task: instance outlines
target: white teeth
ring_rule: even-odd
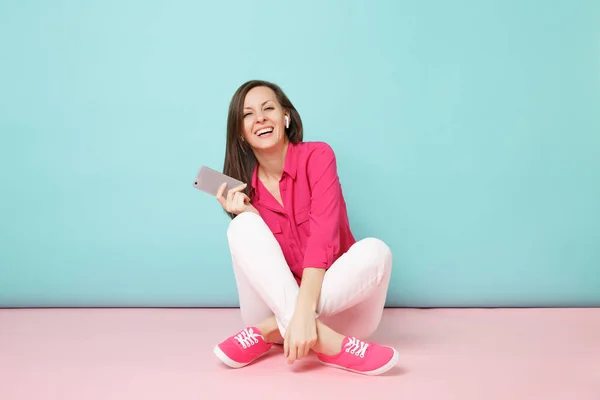
[[[260,130],[255,134],[259,135],[272,132],[273,130],[273,128],[265,128]]]

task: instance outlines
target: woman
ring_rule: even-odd
[[[350,229],[345,203],[337,172],[335,155],[330,146],[321,142],[303,142],[302,118],[278,85],[263,81],[249,81],[241,86],[233,96],[229,109],[224,173],[246,183],[225,193],[225,184],[218,192],[217,199],[232,219],[228,231],[228,238],[239,295],[242,318],[248,327],[216,346],[213,351],[221,361],[233,368],[244,367],[267,353],[274,343],[283,344],[285,357],[290,364],[305,357],[312,349],[323,364],[369,375],[378,375],[391,369],[398,362],[398,353],[392,348],[365,341],[378,327],[386,298],[392,266],[392,257],[388,246],[378,239],[370,238],[356,242]]]

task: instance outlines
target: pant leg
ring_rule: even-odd
[[[232,260],[236,277],[240,299],[240,308],[245,321],[254,321],[264,316],[263,320],[274,313],[282,337],[294,311],[299,289],[298,285],[286,261],[279,244],[262,218],[254,213],[247,212],[239,215],[231,221],[227,232]]]
[[[282,337],[294,311],[299,289],[297,283],[286,262],[278,242],[260,216],[252,213],[243,213],[235,218],[230,224],[228,234],[230,248],[240,299],[240,305],[244,321],[249,324],[260,322],[272,314],[276,317]],[[371,335],[378,327],[386,297],[391,273],[392,261],[391,251],[385,243],[378,239],[368,238],[356,243],[332,265],[325,275],[317,312],[323,321],[333,329],[343,334],[364,338]]]
[[[380,323],[387,295],[392,268],[392,254],[389,248],[383,241],[373,238],[367,238],[356,243],[332,265],[325,275],[321,292],[318,311],[321,319],[324,323],[336,331],[346,336],[352,336],[362,339],[366,339],[376,331]]]
[[[241,317],[245,326],[255,326],[274,314],[273,312],[262,299],[258,292],[254,289],[235,261],[233,263],[233,268],[238,294]]]

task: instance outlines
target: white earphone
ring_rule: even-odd
[[[285,119],[286,128],[289,128],[289,118],[286,114]]]

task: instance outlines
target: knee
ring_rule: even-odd
[[[378,264],[382,264],[387,268],[391,268],[392,260],[392,252],[389,246],[383,241],[377,238],[371,237],[363,239],[364,245],[368,250],[369,254],[371,254],[377,258]]]
[[[366,238],[361,241],[362,246],[363,245],[368,258],[367,264],[376,271],[378,285],[385,281],[388,281],[391,275],[392,265],[392,253],[390,247],[383,241],[377,238]]]
[[[249,212],[245,212],[238,215],[230,221],[227,231],[227,235],[229,243],[231,244],[248,237],[248,236],[252,231],[252,227],[260,218],[259,216],[253,213]]]

